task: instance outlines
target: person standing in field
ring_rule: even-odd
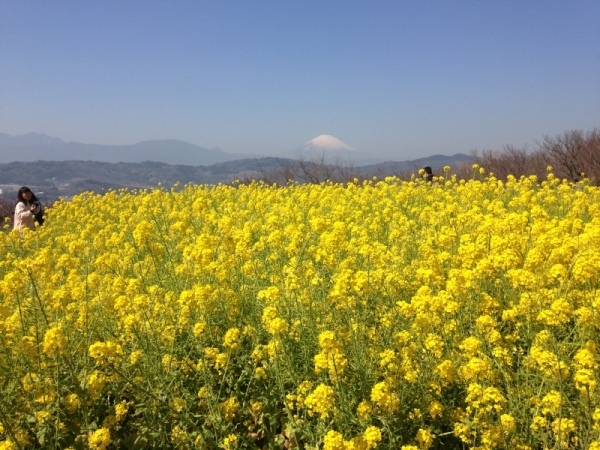
[[[39,200],[27,186],[24,186],[19,189],[17,197],[17,203],[15,208],[14,221],[14,229],[22,230],[24,227],[35,230],[34,221],[41,225],[44,221],[43,216],[43,210]]]
[[[423,168],[423,176],[424,180],[428,182],[432,182],[433,181],[433,177],[432,168],[429,166],[427,166]]]

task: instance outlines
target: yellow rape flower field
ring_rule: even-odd
[[[524,177],[503,182],[488,175],[460,181],[447,174],[433,183],[392,178],[340,184],[270,186],[258,182],[248,185],[190,186],[139,191],[118,190],[102,195],[86,193],[50,208],[45,226],[22,236],[6,228],[0,235],[0,449],[60,448],[83,449],[151,448],[262,449],[600,449],[600,398],[598,384],[600,321],[600,189],[584,181],[574,184],[554,178],[551,171],[546,180]]]

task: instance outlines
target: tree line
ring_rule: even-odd
[[[548,166],[551,166],[556,177],[573,182],[586,178],[594,185],[600,185],[600,128],[595,128],[586,132],[582,130],[575,130],[567,131],[554,137],[546,136],[538,143],[536,150],[530,151],[525,147],[519,148],[509,145],[505,146],[502,152],[483,151],[481,155],[474,155],[476,161],[489,172],[493,172],[497,178],[506,179],[507,175],[513,175],[517,178],[524,175],[537,175],[539,179],[545,178]]]

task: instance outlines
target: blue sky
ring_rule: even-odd
[[[318,135],[327,133],[370,155],[395,160],[479,150],[501,150],[505,144],[534,147],[537,140],[573,129],[589,130],[600,125],[600,1],[510,1],[434,1],[368,0],[360,1],[156,0],[0,0],[0,132],[16,135],[37,131],[69,141],[104,144],[129,144],[152,139],[181,139],[207,148],[216,147],[231,153],[276,154],[291,151]]]

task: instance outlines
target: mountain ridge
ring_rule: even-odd
[[[181,140],[171,139],[141,141],[135,144],[116,145],[88,144],[77,142],[66,142],[58,138],[39,133],[30,133],[13,137],[5,133],[0,133],[0,163],[6,163],[23,161],[30,162],[41,160],[69,161],[76,160],[117,163],[121,162],[130,163],[140,163],[146,161],[162,162],[167,164],[198,165],[209,165],[248,157],[249,155],[230,153],[225,152],[216,147],[208,149]]]
[[[294,157],[268,157],[226,153],[217,148],[207,149],[181,140],[171,139],[143,141],[135,144],[115,146],[69,142],[40,133],[32,133],[14,137],[0,132],[0,191],[6,195],[26,184],[48,198],[68,197],[86,191],[102,192],[112,189],[128,188],[137,189],[154,188],[161,184],[166,187],[181,183],[209,184],[230,183],[239,180],[263,179],[271,182],[284,183],[291,179],[299,181],[316,181],[311,175],[317,175],[319,179],[339,179],[352,174],[360,177],[385,176],[417,172],[422,166],[432,166],[435,171],[443,166],[471,160],[469,156],[460,153],[450,156],[437,154],[432,156],[402,161],[369,161],[359,158],[360,153],[342,148],[336,153],[336,147],[350,147],[332,136],[322,135],[312,140],[332,151],[325,158],[323,154],[306,154]],[[15,157],[14,161],[5,162],[11,155]],[[116,163],[110,159],[120,159]],[[177,161],[169,163],[165,159]]]
[[[113,163],[76,160],[72,161],[45,161],[0,163],[0,191],[11,199],[20,186],[27,185],[37,193],[42,193],[41,198],[46,201],[61,197],[69,197],[85,191],[103,192],[123,188],[138,189],[155,188],[160,184],[167,188],[177,184],[229,184],[239,180],[246,182],[253,179],[262,179],[268,182],[287,182],[290,178],[289,174],[299,174],[302,182],[302,169],[308,167],[309,171],[313,170],[324,178],[332,166],[322,165],[318,160],[313,167],[312,162],[274,157],[241,159],[203,166],[177,165],[148,161],[140,163]],[[407,161],[389,162],[363,166],[341,166],[342,172],[347,175],[369,178],[373,176],[382,177],[403,174],[417,173],[419,168],[428,165],[434,167],[434,173],[439,173],[444,165],[451,166],[473,160],[468,155],[459,153],[451,156],[439,155]]]

